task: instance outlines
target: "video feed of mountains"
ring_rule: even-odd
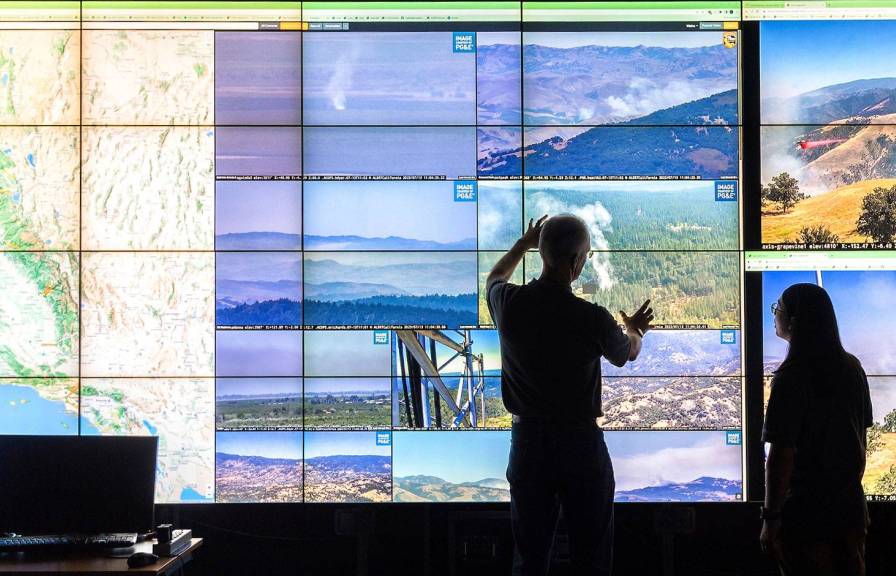
[[[689,32],[527,32],[523,34],[523,136],[512,130],[484,130],[480,132],[478,171],[480,177],[522,174],[532,177],[598,177],[658,175],[714,179],[738,176],[738,140],[737,49],[724,45],[721,33]],[[494,46],[481,59],[494,55],[494,66],[508,70],[516,63],[506,51]]]
[[[234,22],[256,22],[258,6],[235,2],[218,21],[211,6],[200,23],[156,5],[151,23],[131,2],[108,4],[116,26],[65,19],[0,34],[0,281],[0,396],[0,433],[154,434],[160,436],[159,501],[245,503],[508,502],[506,469],[513,423],[505,402],[500,338],[487,301],[488,275],[534,220],[544,215],[575,214],[589,229],[592,251],[573,293],[621,318],[651,298],[657,319],[638,360],[621,368],[603,362],[601,425],[617,467],[617,502],[743,500],[744,352],[742,313],[740,30],[701,28],[681,19],[617,25],[611,19],[526,23],[503,2],[484,14],[471,3],[447,3],[423,20],[382,21],[382,3],[352,4],[348,11],[372,16],[348,22],[307,20],[304,14],[340,10],[339,3],[269,3],[259,30],[236,29]],[[812,101],[831,118],[798,118],[785,137],[810,141],[815,154],[851,130],[884,130],[888,105],[871,102],[890,88],[883,73],[869,76],[854,104],[844,91]],[[783,177],[770,187],[767,205],[788,215],[810,205]],[[869,133],[862,143],[877,180],[885,177],[885,141]],[[508,280],[523,285],[543,272],[535,249],[526,253]],[[871,447],[888,446],[889,412],[875,415],[880,433]],[[869,122],[835,120],[862,103]],[[871,461],[874,486],[890,481],[881,461]],[[824,180],[791,170],[804,192]],[[853,339],[863,338],[847,317],[844,329]]]
[[[719,189],[737,190],[738,166],[737,52],[717,33],[524,33],[478,32],[475,57],[445,54],[447,34],[365,33],[315,36],[305,46],[304,122],[316,125],[305,129],[300,222],[287,222],[244,206],[246,193],[264,194],[286,207],[295,188],[230,182],[219,186],[223,213],[215,241],[221,249],[279,250],[301,245],[302,326],[344,330],[304,332],[301,410],[294,411],[290,381],[272,383],[261,379],[222,385],[216,401],[218,434],[284,429],[300,413],[304,433],[301,457],[262,447],[263,436],[240,454],[218,454],[223,470],[245,466],[276,478],[301,458],[305,502],[468,502],[509,500],[509,487],[504,476],[511,421],[502,399],[499,339],[494,329],[464,331],[483,364],[469,390],[477,394],[477,431],[460,431],[448,406],[468,393],[464,360],[439,341],[430,350],[451,400],[439,396],[433,383],[410,381],[394,326],[414,325],[456,328],[494,325],[486,303],[485,284],[489,271],[522,233],[525,222],[545,214],[573,213],[587,222],[594,250],[575,294],[616,311],[634,309],[648,296],[657,303],[659,329],[645,343],[641,361],[621,368],[605,365],[603,428],[621,473],[617,501],[723,501],[743,498],[739,442],[728,442],[743,427],[739,315],[739,206],[736,195],[721,198]],[[241,281],[283,286],[285,278],[243,278],[220,273],[219,317],[229,319],[227,307],[258,303],[227,288]],[[541,272],[538,255],[530,252],[510,280],[522,284]],[[247,486],[242,497],[225,475],[218,478],[228,499],[282,497]],[[426,425],[411,407],[425,390]],[[468,176],[479,179],[473,188],[456,185]],[[475,167],[465,151],[476,150]]]
[[[892,39],[893,21],[761,22],[761,101],[762,243],[770,247],[871,248],[890,248],[896,235],[887,223],[896,203],[896,74],[888,55],[896,45]],[[800,35],[810,35],[818,49],[794,59],[797,29]]]
[[[822,285],[829,294],[836,310],[838,325],[844,348],[858,358],[867,374],[872,403],[874,424],[867,432],[867,461],[862,486],[869,497],[891,498],[896,496],[896,345],[886,335],[891,333],[896,316],[890,303],[896,294],[896,271],[878,270],[870,271],[848,270],[806,270],[802,271],[767,271],[762,273],[763,301],[767,308],[778,299],[785,288],[795,283],[804,282]],[[787,354],[787,344],[775,335],[774,321],[768,314],[763,326],[763,360],[766,377],[766,406],[774,371],[781,363]]]

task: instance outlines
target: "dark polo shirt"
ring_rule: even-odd
[[[835,537],[846,531],[865,528],[868,518],[862,482],[866,459],[866,431],[873,423],[872,408],[867,378],[861,365],[855,357],[849,355],[838,371],[819,371],[814,365],[795,365],[776,372],[772,383],[762,436],[762,441],[794,447],[795,453],[791,485],[784,504],[784,524],[791,536],[811,540]]]
[[[501,281],[493,282],[488,288],[488,306],[499,332],[501,349],[503,403],[510,413],[522,416],[556,417],[563,419],[594,419],[601,414],[601,356],[605,357],[616,366],[622,366],[629,359],[630,341],[617,322],[605,308],[576,297],[567,285],[541,280],[533,280],[522,286]]]

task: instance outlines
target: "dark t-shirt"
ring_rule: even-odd
[[[870,394],[866,376],[860,362],[849,355],[838,373],[830,374],[820,373],[807,366],[795,366],[778,371],[773,379],[762,437],[764,442],[793,446],[795,453],[791,484],[784,503],[784,527],[793,537],[824,538],[850,529],[863,528],[867,523],[867,508],[861,482],[865,466],[866,430],[873,422]]]
[[[601,376],[600,357],[604,356],[615,365],[622,366],[628,359],[631,341],[606,309],[576,297],[567,286],[548,281],[533,280],[522,286],[500,281],[492,283],[488,290],[488,306],[499,332],[501,348],[503,403],[510,413],[525,416],[543,416],[570,419],[594,419],[601,414]]]

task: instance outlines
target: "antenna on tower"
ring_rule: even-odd
[[[474,354],[471,330],[467,329],[448,332],[439,330],[396,330],[396,351],[400,372],[401,383],[399,403],[399,414],[402,403],[407,424],[410,428],[480,428],[486,425],[484,361],[482,355]],[[437,343],[447,348],[454,353],[440,365],[437,356]],[[443,370],[460,358],[464,369],[459,373],[444,374]],[[443,404],[448,412],[448,418],[443,418]]]

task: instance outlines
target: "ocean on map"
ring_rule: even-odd
[[[27,386],[0,384],[0,434],[71,435],[78,434],[78,415],[66,410],[63,402],[48,400],[40,396],[34,388]],[[81,418],[81,433],[90,434],[100,433],[87,419]]]

